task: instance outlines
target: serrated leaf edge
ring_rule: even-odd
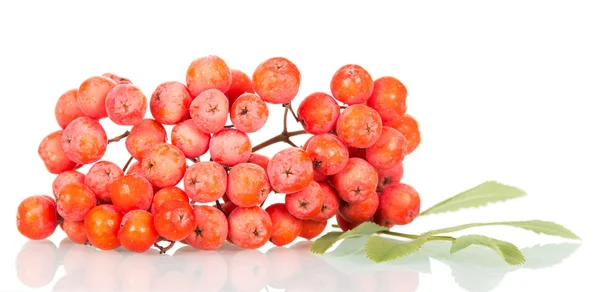
[[[435,214],[440,214],[459,211],[460,209],[478,208],[484,207],[493,203],[497,203],[519,198],[526,196],[526,192],[519,188],[509,185],[490,180],[491,181],[486,181],[478,185],[468,189],[460,193],[442,201],[434,205],[422,212],[420,212],[419,217],[424,216]],[[476,205],[465,207],[461,207],[457,209],[451,210],[443,210],[441,211],[435,210],[450,203],[455,204],[457,203],[452,200],[455,200],[467,192],[482,186],[486,184],[490,184],[492,183],[504,187],[516,190],[520,192],[520,194],[512,197],[508,197],[491,201],[486,202]],[[479,196],[477,197],[471,197],[474,198],[481,198],[485,196]]]
[[[500,243],[505,244],[512,247],[517,251],[519,256],[518,258],[510,256],[509,254],[502,250],[502,246],[497,244],[496,245],[497,249],[485,244],[482,244],[475,242],[460,248],[461,249],[456,249],[456,241],[452,242],[450,250],[450,254],[454,254],[463,250],[467,248],[472,245],[478,245],[492,250],[498,254],[507,264],[514,266],[518,266],[522,265],[526,263],[526,258],[520,249],[515,245],[509,242],[490,237],[481,235],[473,234],[465,235],[457,238],[457,240],[461,238],[471,236],[479,236],[484,237],[493,241]],[[507,256],[514,260],[514,263],[507,259]]]
[[[374,262],[379,263],[383,262],[392,261],[415,253],[422,249],[427,240],[429,236],[422,236],[416,239],[405,241],[396,240],[376,235],[372,235],[365,244],[364,249],[367,258]],[[389,258],[385,260],[378,260],[370,250],[369,246],[373,244],[373,240],[386,240],[397,241],[397,244],[408,244],[413,243],[417,241],[421,241],[419,245],[416,248],[401,256],[397,256]]]

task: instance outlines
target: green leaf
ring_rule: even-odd
[[[478,223],[467,224],[446,228],[429,231],[428,234],[436,234],[449,233],[463,230],[469,228],[485,226],[509,226],[516,227],[531,231],[539,234],[543,234],[571,239],[581,239],[576,234],[559,224],[547,221],[537,220],[531,220],[527,221],[514,221],[500,222]]]
[[[377,263],[394,260],[414,253],[421,249],[427,240],[429,236],[425,235],[409,241],[402,241],[376,236],[371,236],[367,241],[365,245],[365,252],[368,258]]]
[[[448,212],[466,208],[479,207],[484,206],[490,203],[498,202],[525,196],[526,194],[523,190],[493,181],[487,181],[437,204],[419,214],[419,216],[423,216],[432,214]]]
[[[456,238],[451,247],[450,253],[453,254],[472,245],[478,245],[490,248],[503,258],[504,261],[511,265],[521,265],[525,263],[525,257],[519,249],[514,244],[504,241],[480,235],[467,235]]]
[[[365,222],[352,229],[345,232],[336,231],[328,233],[313,242],[311,246],[311,251],[316,254],[323,254],[330,248],[338,241],[346,238],[371,235],[383,231],[387,231],[390,229],[376,224],[372,222]]]

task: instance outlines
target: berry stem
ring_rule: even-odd
[[[133,156],[130,156],[130,157],[122,169],[124,173],[125,171],[126,173],[126,171],[128,168],[133,159]]]
[[[188,158],[189,160],[195,163],[199,162],[200,161],[199,157],[194,157],[192,158]]]
[[[168,241],[170,242],[168,246],[164,247],[163,247],[157,244],[159,243],[154,243],[154,246],[160,250],[159,253],[160,254],[164,254],[174,246],[175,242],[173,241]]]
[[[384,234],[399,237],[411,239],[415,239],[419,238],[419,235],[409,234],[390,231],[388,230],[389,231],[385,231],[377,232],[377,234]],[[456,238],[449,236],[432,236],[427,239],[429,241],[435,240],[454,241],[456,240]],[[335,228],[340,228],[338,224],[333,224],[332,227]]]
[[[283,105],[287,108],[285,109],[289,109],[290,112],[296,121],[297,122],[299,122],[299,120],[291,105],[291,103],[287,103]]]
[[[217,209],[218,209],[223,212],[224,212],[222,208],[222,206],[219,200],[217,200],[215,201],[216,205]]]
[[[232,125],[228,125],[224,126],[224,128],[234,128],[234,126]]]
[[[128,135],[129,137],[130,131],[126,130],[128,131],[126,131],[122,134],[113,138],[109,139],[108,138],[108,143],[111,143],[120,141],[122,139],[127,137]]]

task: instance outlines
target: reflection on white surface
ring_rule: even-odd
[[[534,269],[552,266],[567,258],[578,248],[579,244],[552,244],[522,249],[529,262],[521,267],[509,267],[490,251],[484,248],[472,247],[450,256],[448,242],[430,242],[420,252],[399,260],[380,264],[371,263],[360,249],[365,241],[359,238],[346,240],[336,249],[323,256],[313,255],[309,250],[310,242],[300,242],[288,247],[273,247],[264,253],[256,250],[244,250],[228,244],[217,251],[199,251],[187,246],[182,246],[170,255],[159,255],[155,249],[140,255],[119,249],[112,251],[99,251],[89,246],[77,245],[66,239],[61,242],[58,248],[50,241],[29,241],[22,248],[17,256],[16,264],[17,274],[21,282],[28,287],[40,288],[50,284],[61,264],[66,274],[54,284],[51,291],[301,291],[418,291],[420,274],[430,274],[430,260],[437,260],[449,266],[457,285],[468,291],[492,291],[502,280],[506,274],[519,269]],[[352,256],[339,256],[351,252]]]

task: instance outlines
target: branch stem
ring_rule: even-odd
[[[128,131],[126,131],[122,134],[113,138],[109,139],[108,138],[108,143],[111,143],[120,141],[122,139],[127,137],[128,135],[129,137],[130,131],[126,130]]]
[[[384,234],[399,237],[411,239],[416,239],[420,237],[420,235],[402,233],[390,231],[382,231],[376,233],[380,234]],[[431,236],[426,240],[430,241],[435,240],[454,241],[457,239],[456,238],[449,236]],[[340,228],[338,224],[333,224],[332,227],[335,228]]]

